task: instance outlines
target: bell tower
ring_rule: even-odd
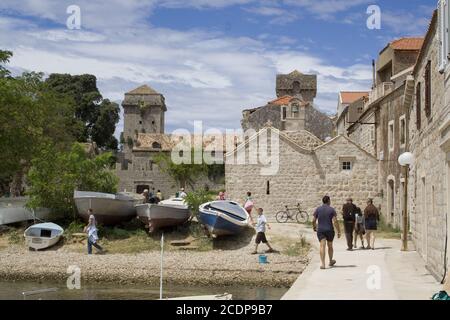
[[[303,74],[295,69],[294,71],[288,74],[278,74],[276,78],[276,93],[277,97],[289,96],[294,97],[294,96],[301,95],[304,100],[312,103],[317,94],[317,75],[309,75]]]

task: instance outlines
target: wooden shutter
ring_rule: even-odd
[[[416,126],[419,131],[421,127],[421,83],[419,82],[416,87]]]
[[[428,118],[431,114],[431,60],[429,60],[425,68],[425,113]]]

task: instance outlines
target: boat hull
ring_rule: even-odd
[[[144,199],[135,199],[124,197],[119,199],[113,195],[109,195],[112,197],[103,197],[101,194],[95,193],[90,194],[86,192],[82,194],[75,194],[74,199],[78,214],[83,221],[88,222],[89,218],[88,208],[91,208],[98,223],[106,225],[113,225],[128,221],[136,217],[136,212],[135,205],[142,203]]]
[[[17,198],[4,198],[0,199],[0,225],[4,225],[9,224],[27,221],[36,219],[41,220],[48,219],[50,215],[50,209],[39,208],[34,210],[34,215],[31,210],[24,207],[29,198],[23,197],[19,197]]]
[[[199,219],[202,224],[208,229],[209,233],[214,236],[218,236],[235,235],[243,232],[248,226],[248,216],[245,211],[242,212],[240,207],[235,208],[229,212],[222,212],[210,207],[210,202],[199,207]],[[218,208],[222,210],[229,207],[225,202],[224,205],[217,205]],[[236,215],[238,209],[241,216]],[[212,202],[213,205],[219,202]]]
[[[58,243],[64,231],[61,227],[53,223],[43,223],[31,226],[25,230],[24,234],[26,245],[30,248],[36,250],[40,250],[45,249],[54,245]]]
[[[140,204],[136,205],[136,209],[137,215],[139,220],[149,227],[150,232],[160,228],[173,226],[180,225],[184,223],[188,220],[190,216],[190,210],[186,207],[178,207],[161,204]]]

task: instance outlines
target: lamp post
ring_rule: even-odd
[[[398,161],[400,166],[404,167],[405,171],[404,193],[403,218],[403,228],[402,247],[402,251],[408,251],[408,216],[407,201],[408,179],[409,171],[409,167],[413,164],[414,158],[413,154],[409,152],[405,152],[399,156]]]

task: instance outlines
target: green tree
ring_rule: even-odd
[[[108,149],[117,149],[118,144],[117,140],[114,136],[115,127],[119,120],[119,112],[120,110],[118,105],[106,99],[104,100],[97,87],[97,80],[95,76],[87,74],[81,75],[59,74],[51,74],[46,81],[48,85],[58,92],[70,96],[75,109],[75,117],[86,125],[78,137],[78,141],[85,142],[91,139],[101,148]]]
[[[9,62],[9,60],[12,56],[12,52],[10,51],[6,51],[0,50],[0,77],[5,77],[10,75],[10,71],[1,65]]]
[[[48,146],[42,149],[39,155],[32,162],[32,166],[28,174],[27,180],[30,188],[29,189],[30,200],[28,206],[32,208],[41,207],[51,208],[53,212],[69,217],[75,213],[75,207],[73,199],[73,194],[74,190],[85,190],[110,193],[115,193],[117,190],[118,179],[110,169],[110,165],[112,154],[106,153],[93,157],[88,154],[82,144],[74,143],[70,151],[59,152],[54,150],[52,146]]]
[[[73,117],[73,109],[66,97],[55,92],[46,85],[42,78],[43,74],[30,72],[16,78],[8,77],[0,77],[0,178],[6,185],[13,181],[12,190],[15,194],[21,189],[23,176],[29,167],[34,156],[44,144],[53,144],[55,149],[63,149],[72,144],[81,126]]]
[[[193,189],[195,183],[199,177],[204,176],[207,172],[207,165],[203,163],[201,164],[194,164],[194,157],[196,151],[192,150],[191,155],[191,164],[177,164],[173,162],[169,154],[164,153],[160,153],[153,157],[153,161],[158,165],[162,172],[166,173],[174,179],[180,186],[185,188],[188,183]]]

